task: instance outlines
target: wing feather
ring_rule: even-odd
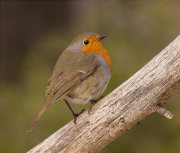
[[[53,95],[51,100],[50,103],[50,104],[61,98],[63,96],[67,94],[70,90],[71,89],[76,86],[80,83],[95,71],[98,66],[99,62],[96,56],[90,53],[86,53],[84,56],[82,53],[82,56],[78,55],[78,60],[76,60],[76,63],[62,65],[63,68],[58,67],[61,71],[58,73],[53,73],[52,77],[50,78],[50,82],[47,88],[46,95],[47,93],[47,97],[51,94]],[[56,70],[56,67],[55,68]]]
[[[79,84],[90,75],[94,73],[99,63],[97,57],[91,53],[81,54],[77,53],[77,54],[74,53],[70,55],[72,56],[67,56],[68,51],[66,50],[60,57],[57,62],[54,69],[53,73],[50,79],[49,78],[49,83],[46,92],[46,98],[43,105],[31,123],[27,131],[31,131],[38,120],[46,109],[54,102],[59,99],[64,95],[68,93],[72,88]],[[70,60],[74,59],[73,60],[73,61]]]

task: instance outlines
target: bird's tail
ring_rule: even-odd
[[[49,95],[47,99],[45,101],[43,105],[37,114],[32,121],[27,131],[28,132],[30,132],[33,128],[35,124],[39,119],[44,112],[49,106],[51,103],[50,103],[52,98],[53,97]]]

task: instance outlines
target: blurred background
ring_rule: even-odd
[[[180,34],[180,1],[85,1],[6,1],[1,1],[1,112],[1,123],[0,148],[2,153],[17,152],[19,153],[28,151],[73,119],[72,114],[64,102],[60,100],[49,107],[37,123],[32,132],[26,133],[27,129],[32,120],[44,102],[46,88],[55,64],[62,51],[68,46],[74,37],[85,31],[90,31],[107,36],[103,41],[104,46],[108,51],[111,57],[113,65],[112,76],[104,95],[108,94],[125,81],[141,68],[170,43]],[[180,90],[175,95],[171,97],[165,106],[168,109],[175,115],[173,119],[169,120],[157,113],[153,113],[140,122],[140,126],[136,125],[100,151],[101,153],[116,152],[180,152],[180,134]],[[71,104],[74,111],[78,112],[83,108],[88,108],[90,104],[84,105],[79,105]]]

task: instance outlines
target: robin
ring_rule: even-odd
[[[112,65],[110,57],[108,52],[103,46],[101,40],[106,37],[106,35],[100,36],[98,34],[91,32],[84,32],[76,37],[71,43],[64,51],[58,59],[54,68],[52,76],[50,77],[46,92],[46,98],[41,108],[31,123],[27,131],[28,132],[32,130],[35,124],[44,112],[51,104],[60,99],[63,99],[71,111],[74,117],[74,123],[76,123],[77,117],[84,111],[82,110],[79,114],[75,114],[71,108],[68,102],[79,104],[85,104],[91,102],[90,110],[91,110],[98,97],[102,95],[107,86],[111,76]]]

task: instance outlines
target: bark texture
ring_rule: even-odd
[[[29,151],[27,153],[44,152],[60,152],[62,153],[67,152],[71,153],[90,152],[97,152],[107,145],[111,142],[136,124],[148,115],[154,112],[158,112],[159,114],[163,115],[169,119],[173,118],[173,114],[162,106],[167,102],[167,101],[174,93],[180,89],[180,35],[175,40],[157,55],[148,63],[130,78],[104,98],[99,101],[93,108],[89,116],[88,111],[87,110],[77,118],[77,125],[72,121],[60,129],[38,145]]]

